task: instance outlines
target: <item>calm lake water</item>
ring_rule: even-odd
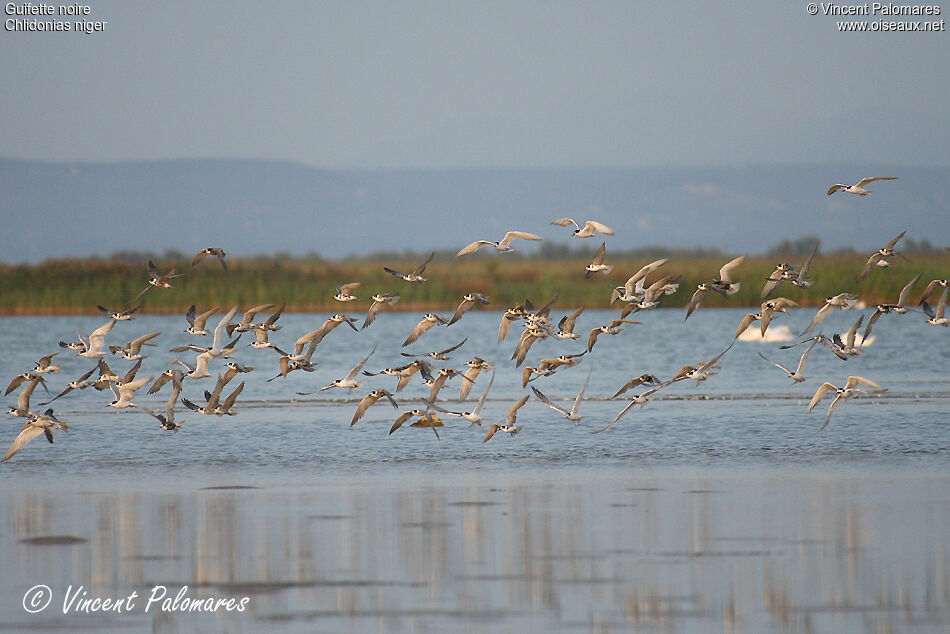
[[[437,439],[430,429],[406,427],[387,435],[398,413],[418,406],[428,391],[417,377],[398,397],[399,411],[380,400],[352,429],[349,424],[359,398],[373,388],[395,389],[395,377],[377,376],[352,393],[337,389],[300,397],[339,378],[377,346],[365,369],[375,371],[407,362],[399,345],[422,316],[418,313],[382,313],[365,332],[339,326],[317,348],[318,369],[274,380],[278,354],[241,345],[236,359],[255,368],[225,389],[247,380],[232,417],[204,416],[178,407],[179,433],[164,432],[144,411],[110,409],[111,393],[77,389],[51,405],[72,428],[49,444],[40,436],[0,468],[0,570],[0,629],[374,631],[946,631],[950,620],[950,430],[948,426],[950,330],[932,326],[917,314],[882,316],[863,355],[843,363],[820,345],[810,355],[806,383],[795,385],[756,353],[793,367],[804,348],[778,350],[779,342],[737,342],[721,361],[720,372],[704,383],[678,382],[601,434],[590,433],[608,423],[629,401],[608,399],[628,378],[649,372],[663,379],[726,348],[745,310],[699,310],[684,324],[682,309],[644,312],[618,336],[603,336],[582,363],[531,383],[567,410],[591,371],[578,427],[533,398],[518,413],[522,433],[481,442],[486,430],[446,414]],[[421,353],[468,341],[437,367],[456,367],[477,355],[496,363],[496,377],[482,416],[497,422],[525,391],[511,357],[520,329],[517,324],[503,344],[496,343],[500,312],[472,311],[450,328],[434,328],[408,349]],[[97,317],[2,318],[3,368],[10,379],[80,332],[86,335],[105,321]],[[167,349],[200,340],[183,333],[183,317],[145,315],[116,325],[106,342],[120,345],[146,332],[162,331],[138,375],[157,376],[175,356]],[[807,402],[823,380],[842,385],[849,374],[868,377],[889,391],[846,401],[819,434],[831,397],[806,416]],[[546,340],[534,344],[527,361],[583,351],[589,330],[616,317],[613,311],[586,311],[578,321],[579,341]],[[36,389],[33,410],[95,364],[61,350],[59,373],[47,375],[50,396]],[[327,314],[287,314],[271,340],[283,348],[325,321]],[[68,597],[116,599],[138,594],[126,613],[78,610]],[[243,611],[182,612],[191,602],[248,597]],[[467,403],[457,404],[459,377],[439,394],[446,408],[470,409],[489,377],[480,376]],[[772,322],[797,334],[808,324],[816,309],[799,309]],[[860,313],[836,312],[821,325],[826,335],[848,329]],[[215,380],[185,382],[184,395],[197,402]],[[134,402],[161,411],[168,387],[153,397],[140,390]],[[37,585],[49,587],[50,605],[32,614],[40,599],[26,594]],[[9,415],[4,434],[10,444],[24,421]],[[108,363],[121,375],[132,363],[110,356]],[[169,602],[147,602],[165,588]]]

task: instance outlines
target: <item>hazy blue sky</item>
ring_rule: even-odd
[[[607,166],[856,161],[893,165],[950,166],[947,148],[950,95],[950,37],[949,33],[838,33],[834,17],[808,15],[804,1],[589,2],[405,2],[392,0],[353,2],[111,2],[88,0],[93,19],[109,21],[104,32],[96,34],[0,32],[0,120],[0,157],[106,161],[183,157],[241,157],[297,161],[320,167]]]

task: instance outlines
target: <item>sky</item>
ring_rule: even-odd
[[[332,169],[378,169],[500,167],[613,167],[857,162],[899,166],[949,167],[950,35],[947,31],[839,33],[836,22],[845,18],[811,14],[803,1],[557,2],[285,1],[112,2],[88,0],[89,20],[107,21],[100,33],[10,32],[10,20],[40,17],[6,15],[0,42],[1,157],[47,161],[116,161],[216,157],[279,160]],[[925,20],[880,15],[858,18],[868,22]],[[939,5],[937,20],[949,18],[950,6]]]

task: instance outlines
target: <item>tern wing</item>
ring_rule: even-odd
[[[485,390],[479,398],[473,410],[473,414],[478,415],[483,407],[488,394],[492,386],[495,376],[495,372],[493,368],[489,382]]]
[[[733,270],[743,263],[747,256],[742,255],[725,264],[720,270],[720,275],[719,279],[724,282],[731,283],[732,281],[731,274]]]
[[[516,421],[517,415],[518,410],[528,401],[529,395],[525,395],[510,408],[506,414],[506,421],[508,425],[514,425]]]
[[[22,384],[26,379],[24,375],[18,375],[11,381],[4,392],[4,396],[8,395],[14,390]]]
[[[591,220],[586,221],[584,229],[596,231],[606,235],[614,235],[614,231],[610,228],[604,224],[597,221]]]
[[[365,319],[360,329],[364,329],[372,323],[375,319],[376,314],[380,311],[382,307],[385,302],[375,301],[370,306],[366,313]]]
[[[804,335],[813,330],[815,326],[828,316],[834,308],[831,304],[826,304],[818,311],[810,324],[800,335]]]
[[[711,359],[699,365],[698,370],[700,373],[714,367],[719,360],[724,354],[730,350],[735,341],[733,341],[721,352]]]
[[[492,424],[489,428],[484,438],[483,439],[483,443],[486,442],[493,437],[497,431],[501,428],[499,424]]]
[[[858,376],[849,376],[845,388],[854,388],[861,384],[869,386],[873,389],[882,391],[885,390],[881,386],[874,382],[868,379]]]
[[[146,384],[152,381],[152,376],[142,377],[130,382],[119,385],[119,400],[131,400],[133,393]]]
[[[643,377],[635,377],[624,384],[610,399],[616,398],[622,394],[633,388],[643,384]]]
[[[582,307],[577,309],[568,316],[559,324],[559,328],[564,332],[573,332],[574,327],[576,320],[579,316],[586,308]]]
[[[590,331],[588,338],[587,347],[587,351],[590,352],[595,344],[599,335],[602,332],[600,328],[595,328]]]
[[[570,412],[550,402],[550,400],[541,392],[536,387],[532,386],[532,390],[537,398],[550,408],[560,413],[565,416],[569,416]]]
[[[606,426],[591,433],[601,433],[609,429],[634,407],[639,401],[642,405],[642,400],[635,399],[622,409],[614,419]],[[642,399],[655,392],[661,388],[654,388],[645,392],[641,396]]]
[[[814,248],[805,262],[799,270],[798,281],[804,281],[807,273],[820,245],[820,242],[815,244]]]
[[[605,242],[600,245],[592,260],[590,264],[598,265],[602,264],[604,260],[605,256],[605,248],[606,244]]]
[[[703,297],[709,290],[705,288],[697,288],[692,297],[687,307],[687,312],[684,321],[698,308]]]
[[[862,341],[866,341],[870,334],[873,326],[876,322],[884,313],[884,312],[880,310],[876,310],[871,316],[868,321],[867,326],[864,333]]]
[[[434,251],[430,253],[430,254],[426,260],[414,270],[413,275],[421,275],[425,270],[427,266],[432,260],[434,256]]]
[[[461,341],[457,344],[449,348],[443,350],[438,353],[439,355],[447,354],[456,350],[467,342],[467,337]]]
[[[893,249],[897,242],[906,234],[906,229],[886,244],[884,248],[887,249]]]
[[[223,338],[230,322],[238,310],[238,306],[234,306],[219,322],[214,330],[212,348],[214,350],[220,350],[223,342]]]
[[[350,428],[360,419],[364,417],[363,416],[372,404],[379,400],[379,397],[370,393],[363,397],[360,401],[359,405],[356,406],[356,411],[353,415],[353,418],[350,422]]]
[[[264,304],[253,307],[243,313],[242,319],[239,321],[243,324],[247,325],[251,323],[256,315],[260,312],[271,309],[275,306],[272,302],[268,304]]]
[[[863,187],[875,181],[884,180],[895,180],[899,177],[867,177],[862,179],[857,183],[856,187]]]
[[[457,322],[462,316],[467,311],[474,306],[476,300],[469,300],[463,299],[448,324],[451,325]]]
[[[780,269],[776,269],[767,280],[760,295],[760,299],[764,299],[770,295],[781,282],[782,271]]]
[[[903,306],[908,305],[908,301],[910,292],[912,288],[920,278],[922,274],[918,273],[902,290],[899,295],[898,301],[898,305]]]
[[[408,420],[415,415],[416,415],[416,411],[409,411],[403,413],[396,419],[389,432],[390,435],[397,430]]]
[[[811,351],[818,342],[815,338],[810,345],[806,349],[800,359],[796,372],[797,375],[802,376],[804,372],[808,357]]]
[[[559,288],[548,302],[547,302],[541,307],[535,311],[535,314],[539,316],[547,316],[554,304],[557,300],[559,296]]]
[[[644,266],[633,276],[626,283],[625,287],[628,287],[628,292],[633,292],[635,283],[646,277],[651,272],[655,270],[667,262],[669,258],[663,258],[652,262]]]
[[[31,440],[45,432],[44,428],[36,426],[31,423],[27,423],[23,427],[0,462],[4,462],[11,458],[24,448]]]
[[[103,346],[105,336],[112,328],[115,324],[117,320],[113,319],[107,323],[94,330],[89,336],[88,340],[90,349],[97,349]]]
[[[948,293],[950,287],[946,287],[942,293],[938,302],[935,314],[935,319],[943,319],[945,312]]]
[[[516,367],[519,367],[523,363],[530,348],[539,337],[532,335],[526,331],[519,342],[512,356],[512,359],[516,360]]]
[[[848,348],[852,348],[855,346],[855,342],[856,334],[861,325],[863,321],[864,315],[861,315],[858,320],[854,323],[847,333],[845,338],[845,342]]]
[[[934,279],[926,286],[920,297],[919,303],[923,303],[925,300],[929,299],[933,292],[938,286],[942,285],[943,280],[939,279]]]
[[[161,334],[161,332],[153,332],[141,336],[129,342],[129,348],[134,354],[138,354],[145,343]],[[147,344],[151,346],[155,344]]]
[[[858,281],[863,280],[868,274],[877,264],[877,263],[884,258],[878,253],[876,252],[870,256],[858,277]]]
[[[499,343],[505,339],[510,329],[513,320],[508,318],[507,315],[503,315],[499,328],[498,337],[498,341]]]
[[[134,379],[137,372],[141,367],[143,359],[139,359],[125,374],[122,378],[120,382],[122,384],[129,383]]]
[[[591,377],[592,369],[591,369],[585,382],[581,388],[576,396],[571,410],[569,414],[571,416],[576,416],[579,410],[579,407],[584,393]]]
[[[829,188],[826,195],[831,195],[835,193],[840,190],[845,189],[850,186],[843,184],[838,183],[840,184],[835,184]]]
[[[456,254],[456,257],[459,257],[470,254],[475,252],[482,247],[488,245],[494,245],[494,242],[482,240],[474,242],[463,248]]]
[[[163,372],[155,381],[146,393],[151,394],[156,393],[168,382],[172,379],[172,374]]]
[[[21,412],[28,412],[30,407],[30,399],[33,392],[41,380],[37,379],[30,382],[22,388],[18,395],[17,404],[17,410]]]
[[[246,382],[242,382],[221,404],[221,409],[225,412],[229,412],[233,406],[235,402],[238,395],[243,391]]]
[[[424,318],[411,332],[402,344],[403,347],[410,345],[417,340],[423,334],[432,328],[436,322]]]
[[[792,372],[782,365],[776,362],[772,361],[766,357],[760,352],[757,352],[758,355],[766,361],[789,374],[792,374]]]
[[[806,411],[806,413],[811,411],[823,398],[826,393],[830,390],[837,390],[837,387],[829,382],[824,382],[817,390],[811,400]]]
[[[829,408],[824,422],[819,431],[823,430],[827,426],[830,421],[830,417],[839,406],[844,399],[841,394],[838,394],[832,402]]]
[[[756,314],[746,314],[741,321],[735,333],[734,338],[738,338],[750,325],[756,318]]]
[[[369,359],[374,353],[376,349],[375,345],[370,353],[360,362],[349,371],[344,380],[344,381],[348,382],[353,381],[357,377],[364,366]]]
[[[500,242],[500,246],[510,246],[514,239],[520,239],[536,241],[540,241],[544,239],[534,234],[520,231],[508,231]]]

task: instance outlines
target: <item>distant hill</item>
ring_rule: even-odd
[[[950,170],[862,165],[631,168],[627,169],[470,169],[459,170],[333,171],[289,163],[246,160],[199,159],[112,163],[46,163],[0,159],[3,229],[0,239],[0,262],[35,262],[48,258],[105,255],[120,251],[194,252],[205,246],[222,246],[232,255],[313,254],[330,259],[379,251],[457,249],[476,239],[498,240],[510,228],[534,232],[557,244],[575,244],[568,230],[548,224],[562,216],[598,219],[615,229],[616,235],[608,239],[608,249],[623,250],[651,246],[716,248],[731,253],[762,253],[780,242],[808,235],[820,235],[824,248],[873,249],[906,228],[908,238],[950,245]],[[900,180],[873,184],[874,194],[863,198],[841,193],[828,197],[825,190],[835,182],[851,183],[869,175],[896,175]],[[525,244],[525,252],[538,247]]]

